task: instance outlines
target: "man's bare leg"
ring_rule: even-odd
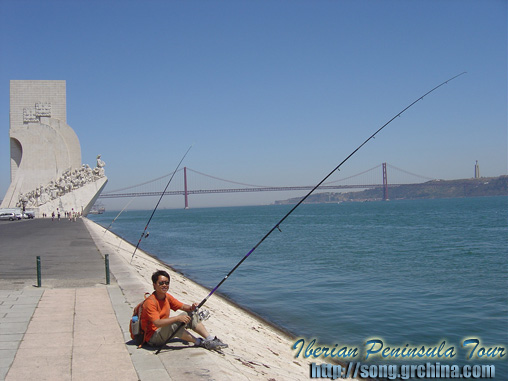
[[[196,325],[196,326],[193,330],[205,339],[211,336],[209,333],[201,322]],[[189,342],[196,343],[196,339],[191,333],[186,330],[184,330],[181,336],[181,339]]]
[[[210,335],[209,333],[204,326],[203,323],[199,322],[193,330],[204,338],[208,338]]]

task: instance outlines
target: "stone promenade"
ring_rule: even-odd
[[[13,380],[59,380],[112,379],[138,380],[138,376],[132,362],[112,304],[116,295],[122,304],[121,293],[112,276],[113,283],[107,287],[104,260],[81,219],[73,223],[66,220],[36,219],[0,223],[0,241],[2,246],[0,257],[0,379]],[[41,257],[41,288],[37,287],[36,255]]]
[[[164,265],[140,250],[134,261],[130,260],[133,246],[85,218],[72,223],[67,220],[36,219],[0,223],[0,380],[166,380],[308,380],[309,362],[294,358],[291,349],[291,339],[282,332],[217,296],[207,304],[213,316],[204,323],[212,334],[216,334],[231,346],[220,353],[190,346],[180,341],[173,341],[157,356],[152,349],[139,349],[129,341],[128,324],[134,306],[142,299],[144,292],[152,290],[148,274]],[[176,272],[171,272],[170,292],[176,295],[184,302],[198,301],[208,292]],[[104,254],[110,254],[111,284],[106,285]],[[41,287],[37,287],[36,256],[41,256],[42,280]]]

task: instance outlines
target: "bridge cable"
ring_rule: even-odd
[[[188,170],[200,175],[211,178],[217,180],[229,183],[240,185],[247,186],[255,188],[267,188],[270,186],[260,185],[256,185],[243,183],[224,179],[210,175],[194,170],[188,167],[187,168]]]
[[[229,277],[261,244],[275,229],[280,230],[279,225],[299,206],[323,183],[349,159],[367,143],[372,139],[382,130],[395,119],[415,104],[434,91],[456,78],[466,73],[467,72],[463,72],[443,82],[426,93],[410,104],[382,126],[361,144],[327,175],[309,192],[273,227],[262,238],[232,269],[217,285],[197,306],[196,309],[198,309],[206,303],[206,302]],[[158,349],[154,354],[158,354],[166,344],[166,343],[170,341],[185,323],[181,322],[171,335]]]
[[[433,178],[416,174],[405,170],[397,167],[390,164],[386,164],[391,168],[392,168],[409,175],[422,179],[429,180],[427,181],[435,180],[435,178]]]
[[[362,175],[379,168],[383,164],[380,164],[372,168],[356,174],[351,176],[347,177],[337,180],[333,181],[323,184],[323,185],[327,185],[334,184],[339,182],[348,180]]]
[[[143,185],[144,185],[155,182],[164,178],[174,175],[175,171],[171,173],[167,174],[151,180],[141,183],[126,187],[113,190],[106,192],[102,193],[105,195],[112,194],[122,191],[139,187]],[[182,170],[182,169],[179,170],[175,172],[178,172]]]

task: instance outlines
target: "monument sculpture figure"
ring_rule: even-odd
[[[106,165],[104,161],[101,160],[101,156],[100,153],[97,157],[96,172],[99,176],[103,176],[104,174],[104,169],[105,165]]]
[[[11,80],[10,85],[10,123],[11,183],[0,207],[5,208],[21,207],[32,208],[40,215],[44,213],[50,215],[55,211],[78,211],[86,216],[108,181],[104,169],[105,163],[97,155],[97,167],[92,170],[89,165],[81,163],[81,149],[78,137],[71,127],[66,122],[66,81]]]

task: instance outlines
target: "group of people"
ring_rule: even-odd
[[[71,212],[64,211],[64,218],[69,219],[69,221],[76,221],[78,217],[81,217],[81,213],[76,211],[75,212],[73,208]],[[57,207],[57,211],[55,214],[54,210],[51,215],[52,221],[54,221],[56,217],[57,221],[61,221],[61,213],[59,209]],[[43,213],[43,218],[47,217],[46,213]]]

